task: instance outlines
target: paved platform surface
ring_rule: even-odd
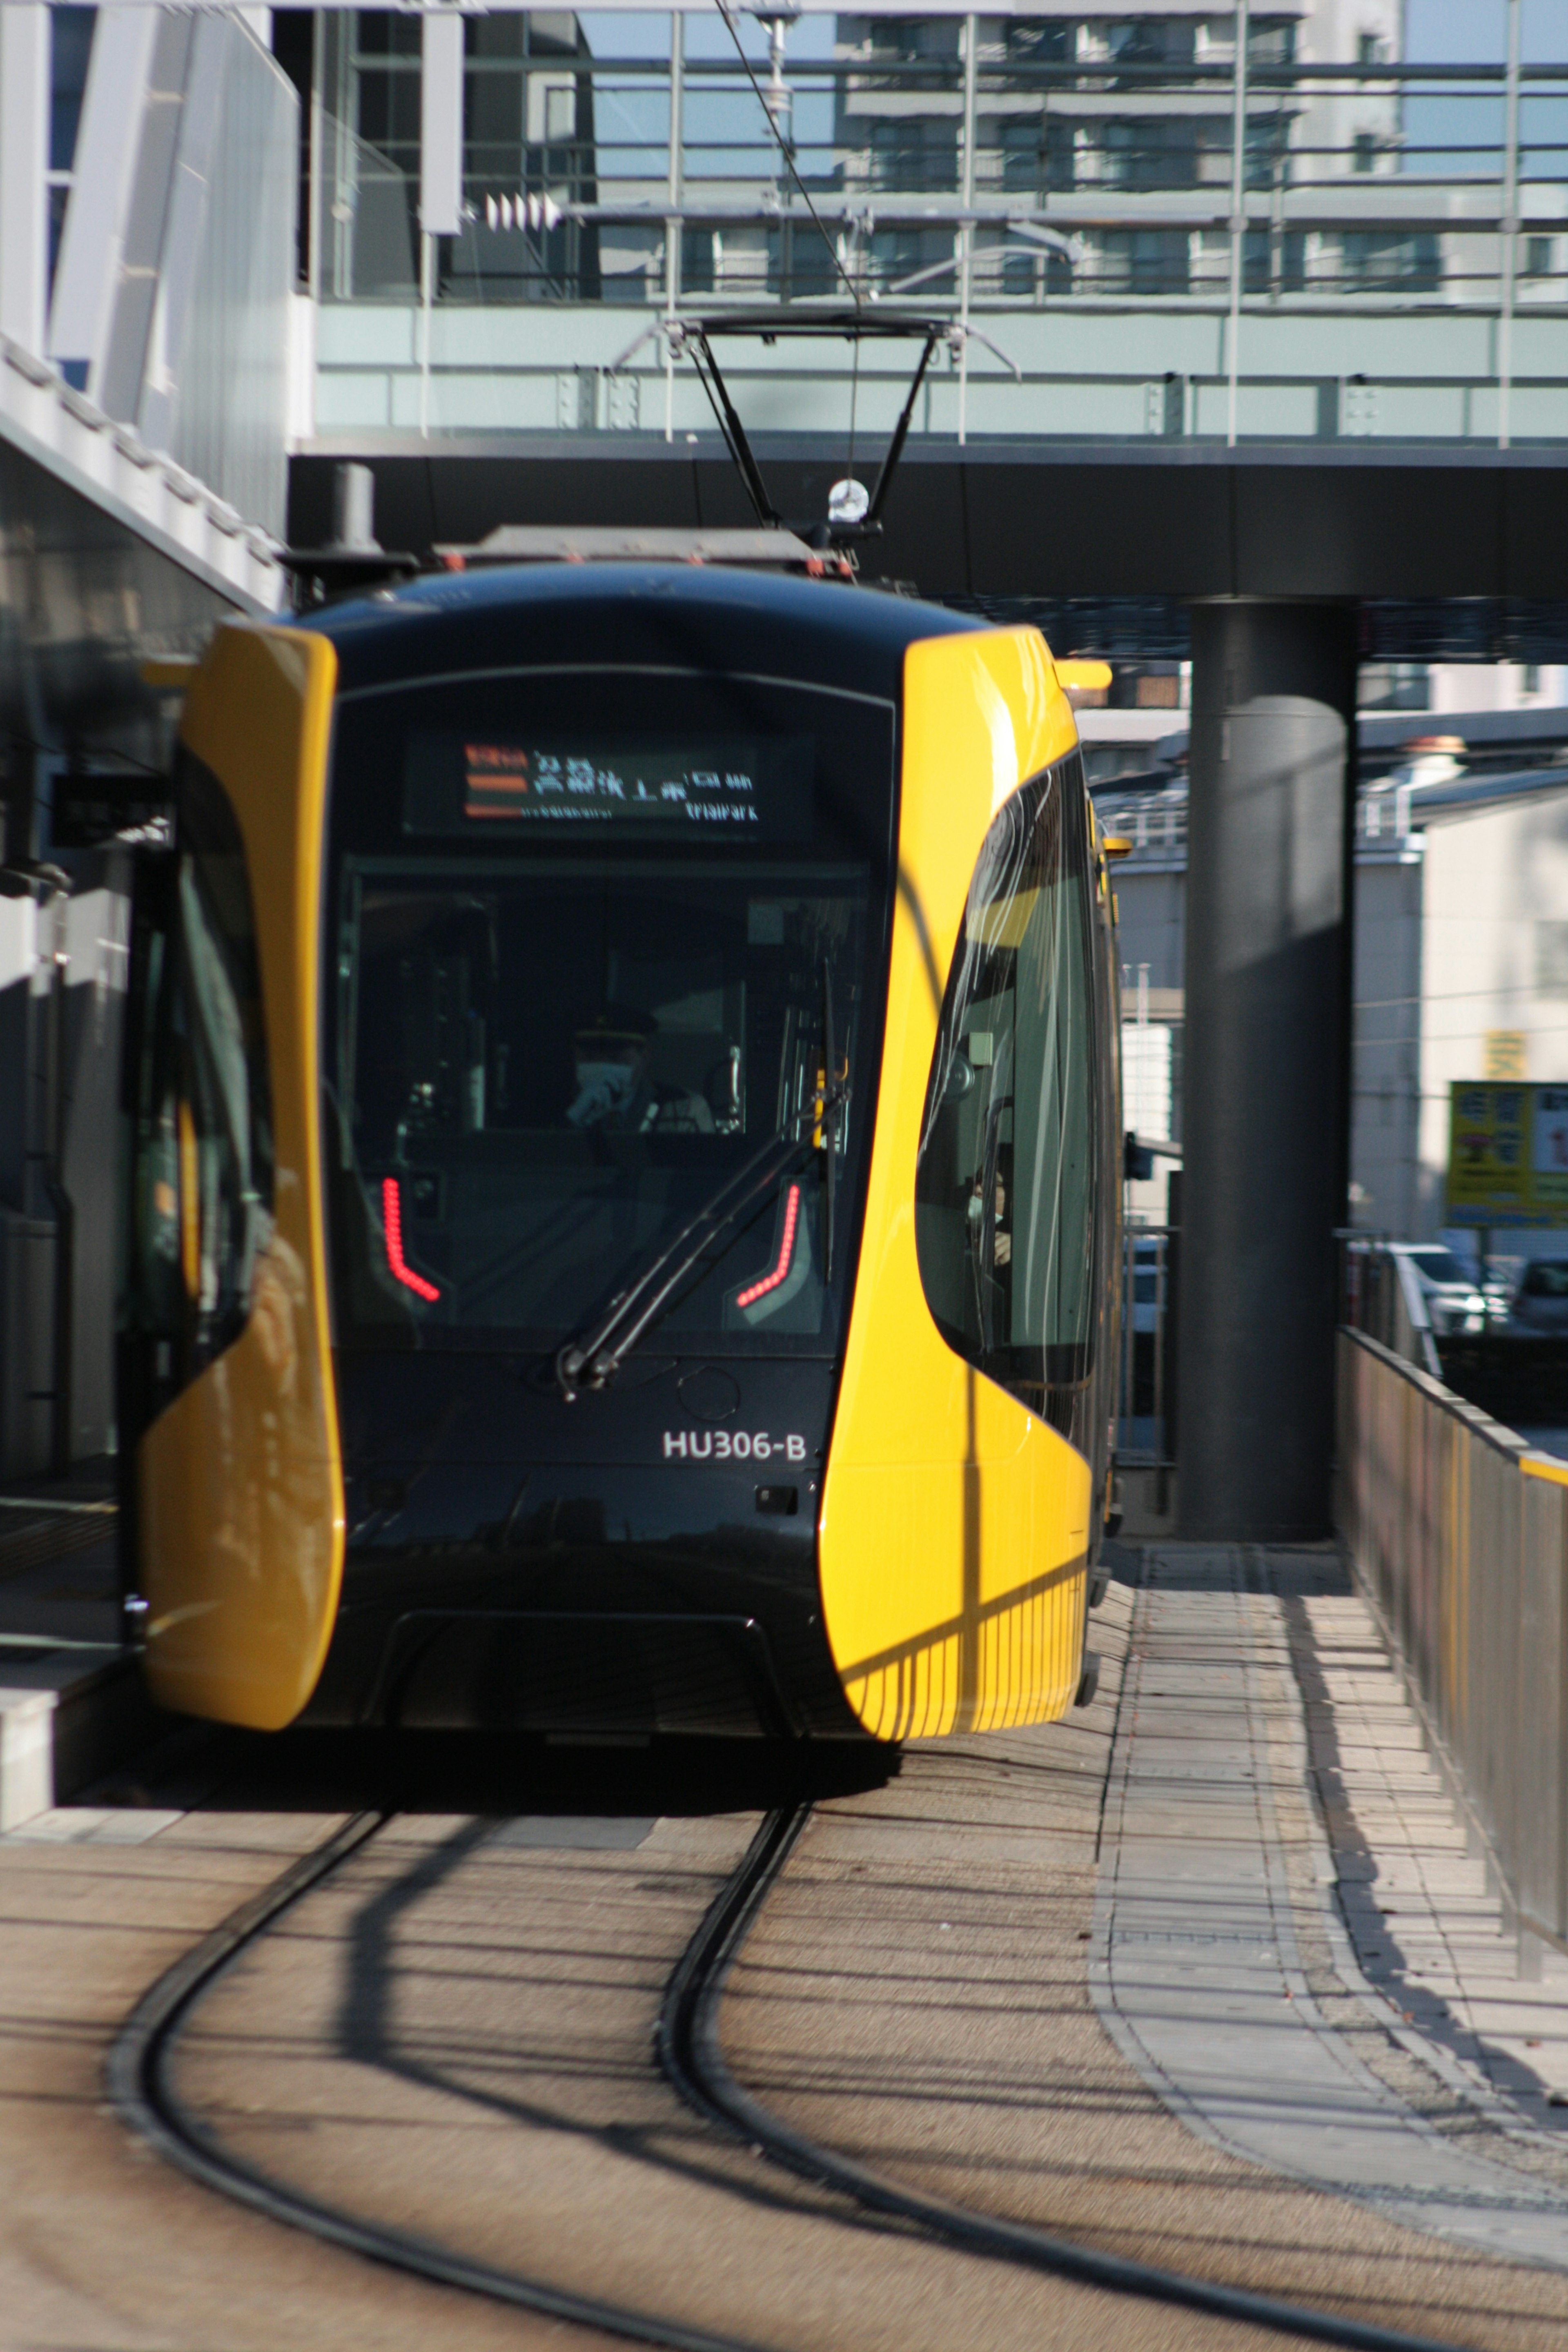
[[[1503,1964],[1515,1955],[1464,1844],[1363,1604],[1352,1595],[1313,1594],[1315,1558],[1185,1548],[1151,1550],[1137,1601],[1109,1789],[1090,1979],[1100,2015],[1121,2050],[1191,2130],[1290,2178],[1366,2201],[1398,2223],[1501,2255],[1568,2268],[1568,2182],[1519,2168],[1510,2134],[1530,2127],[1517,2054],[1489,2048],[1489,2033],[1525,2022]],[[1380,2025],[1401,2053],[1474,2099],[1487,2135],[1445,2133],[1424,2111],[1426,2102],[1362,2054]],[[1335,1775],[1332,1848],[1310,1798],[1313,1780]],[[1311,1756],[1299,1675],[1315,1678]],[[1511,2055],[1515,2079],[1509,2100],[1500,2078]],[[1346,1925],[1360,1932],[1365,1969]]]
[[[63,1477],[46,1476],[0,1488],[0,1832],[17,1828],[75,1793],[151,1736],[154,1717],[132,1663],[121,1646],[113,1465],[100,1460]]]
[[[1363,1973],[1402,2021],[1418,2026],[1431,2049],[1456,2061],[1473,2092],[1499,2095],[1509,2128],[1544,2129],[1555,2146],[1568,2125],[1568,1957],[1528,1940],[1522,1950],[1475,1839],[1423,1743],[1422,1729],[1366,1601],[1357,1592],[1292,1590],[1279,1594],[1305,1719],[1311,1790],[1334,1856],[1337,1903]]]
[[[1091,1636],[1106,1663],[1097,1702],[1057,1727],[907,1749],[896,1776],[824,1799],[756,1926],[722,2012],[734,2071],[782,2116],[895,2178],[975,2208],[1159,2264],[1488,2352],[1555,2352],[1568,2338],[1568,2280],[1551,2239],[1568,2206],[1568,2114],[1547,2104],[1563,2051],[1554,1975],[1520,1984],[1509,1942],[1365,1612],[1332,1554],[1184,1553],[1129,1554]],[[146,1984],[230,1906],[365,1803],[400,1817],[248,1957],[204,2004],[180,2061],[180,2084],[216,2131],[277,2175],[383,2221],[781,2352],[1257,2352],[1287,2337],[968,2258],[880,2227],[710,2134],[681,2107],[652,2065],[651,2032],[668,1970],[768,1798],[747,1765],[707,1748],[679,1787],[657,1757],[533,1759],[440,1744],[179,1736],[143,1764],[0,1840],[0,2347],[6,2352],[303,2352],[595,2340],[379,2271],[229,2206],[142,2154],[102,2104],[101,2063],[113,2029]],[[1255,1959],[1201,1942],[1203,1906],[1220,1933],[1255,1938]],[[1224,1829],[1204,1870],[1193,1821]]]
[[[1373,1627],[1334,1553],[1191,1559],[1168,1546],[1129,1555],[1091,1637],[1106,1661],[1096,1706],[1051,1729],[909,1750],[901,1777],[877,1796],[823,1807],[752,1934],[723,2021],[736,2073],[786,2119],[910,2186],[1134,2258],[1454,2345],[1558,2347],[1568,2336],[1568,2280],[1553,2262],[1436,2233],[1432,2210],[1409,2195],[1412,2146],[1440,2179],[1451,2155],[1469,2189],[1476,2162],[1504,2211],[1554,2226],[1568,2172],[1555,2128],[1533,2130],[1447,2047],[1359,1978],[1315,1796],[1317,1770],[1336,1802],[1365,1766],[1381,1786],[1422,1759]],[[1235,1648],[1238,1588],[1258,1598],[1275,1681],[1263,1751],[1290,1881],[1276,1927],[1293,1927],[1300,1973],[1341,2053],[1330,2083],[1364,2081],[1387,2132],[1389,2203],[1363,2196],[1346,2165],[1309,2179],[1289,2147],[1249,2150],[1214,2131],[1121,2048],[1096,2009],[1089,1970],[1117,1832],[1112,1761],[1155,1625],[1140,1584],[1163,1563],[1167,1586],[1193,1585],[1203,1643]],[[1335,1758],[1331,1700],[1313,1764],[1301,1738],[1304,1718],[1321,1714],[1324,1674],[1339,1696],[1381,1715],[1373,1756]],[[1121,2340],[1131,2347],[1228,2343],[1226,2326],[1128,2305]],[[1238,1671],[1205,1737],[1229,1737],[1220,1787],[1246,1788],[1253,1744]],[[1462,1853],[1462,1831],[1421,1811],[1421,1777],[1409,1795],[1406,1827]],[[1340,1848],[1362,1880],[1381,1866],[1361,1826],[1342,1816]],[[1144,1789],[1175,1788],[1193,1761],[1145,1752]],[[1405,1958],[1392,1946],[1390,1990],[1408,1994]]]

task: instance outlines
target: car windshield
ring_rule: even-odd
[[[1453,1251],[1445,1247],[1432,1246],[1411,1249],[1408,1254],[1421,1276],[1429,1282],[1440,1284],[1472,1284],[1473,1276]]]
[[[326,1049],[332,1123],[334,1260],[340,1328],[352,1341],[551,1349],[585,1328],[770,1138],[799,1136],[802,1151],[694,1268],[660,1322],[660,1342],[719,1352],[819,1352],[833,1340],[847,1251],[836,1239],[832,1285],[825,1280],[824,1183],[811,1133],[822,1076],[825,998],[830,994],[837,1063],[848,1067],[847,1111],[837,1125],[837,1233],[857,1204],[879,1037],[892,744],[887,709],[777,687],[715,698],[710,681],[628,698],[600,673],[587,693],[557,681],[489,681],[464,695],[458,726],[448,687],[368,698],[344,714],[334,762],[335,984]]]
[[[1524,1295],[1534,1298],[1568,1299],[1568,1260],[1556,1261],[1537,1261],[1527,1269],[1521,1287]]]

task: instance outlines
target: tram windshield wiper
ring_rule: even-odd
[[[717,1189],[681,1230],[610,1304],[596,1324],[562,1347],[555,1360],[555,1377],[564,1397],[571,1402],[582,1390],[606,1387],[626,1357],[671,1304],[682,1281],[717,1240],[759,1202],[802,1152],[810,1148],[825,1153],[825,1278],[830,1278],[837,1124],[847,1093],[847,1071],[835,1071],[831,987],[825,959],[823,973],[824,1052],[819,1084],[812,1103],[794,1124],[794,1131],[777,1134]],[[807,1119],[812,1124],[809,1137],[797,1131]]]
[[[680,1282],[712,1244],[763,1196],[806,1146],[806,1138],[795,1133],[776,1136],[720,1186],[677,1235],[611,1303],[601,1318],[586,1333],[567,1342],[556,1355],[556,1381],[569,1402],[582,1390],[605,1387],[644,1334],[669,1305]]]

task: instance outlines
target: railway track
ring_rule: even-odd
[[[719,2015],[727,1975],[811,1813],[809,1802],[772,1811],[686,1947],[665,1988],[656,2037],[658,2061],[682,2099],[716,2129],[733,2136],[815,2189],[848,2200],[865,2216],[974,2258],[1060,2277],[1087,2287],[1361,2352],[1456,2352],[1452,2345],[1142,2263],[901,2188],[782,2122],[732,2077],[720,2049]],[[428,2282],[627,2341],[669,2347],[671,2352],[758,2352],[747,2337],[691,2326],[679,2318],[574,2292],[541,2276],[496,2266],[400,2228],[385,2228],[294,2187],[226,2146],[221,2135],[178,2095],[173,2063],[182,2033],[228,1969],[380,1832],[395,1816],[363,1811],[234,1913],[162,1977],[128,2018],[110,2050],[109,2090],[121,2119],[169,2162],[200,2183],[323,2242]]]

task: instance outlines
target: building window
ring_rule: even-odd
[[[954,236],[950,228],[900,227],[876,231],[868,243],[868,278],[879,291],[890,292],[903,289],[909,278],[921,278],[919,289],[910,289],[910,299],[929,299],[948,290],[942,275],[924,276],[926,271],[938,272],[942,265],[954,260]]]
[[[1352,144],[1352,171],[1359,174],[1369,174],[1374,172],[1378,143],[1374,133],[1360,131],[1354,134]]]
[[[1037,119],[1011,120],[1001,126],[999,138],[1002,158],[1002,186],[1008,192],[1034,192],[1038,185],[1040,170],[1041,124]]]
[[[1132,67],[1182,68],[1193,66],[1195,55],[1196,23],[1192,19],[1136,18],[1127,23],[1106,27],[1106,40],[1110,54],[1119,65]]]
[[[880,118],[871,121],[869,142],[870,186],[888,193],[948,193],[956,189],[959,127],[956,119]]]
[[[1004,120],[995,127],[994,138],[1000,155],[1001,184],[1006,193],[1039,194],[1072,191],[1076,182],[1073,125],[1063,118],[1033,113]]]
[[[57,5],[50,12],[51,58],[50,120],[48,174],[48,273],[52,289],[72,179],[79,123],[97,9],[93,6]]]
[[[1285,68],[1294,64],[1296,54],[1297,25],[1295,19],[1276,19],[1254,17],[1250,20],[1248,45],[1248,66],[1263,68]]]
[[[1154,192],[1193,188],[1198,184],[1198,122],[1191,118],[1152,119],[1141,117],[1127,121],[1110,120],[1101,126],[1104,184],[1116,188]]]
[[[1133,230],[1105,233],[1102,245],[1103,287],[1106,291],[1141,296],[1179,295],[1190,291],[1190,246],[1187,235],[1181,231]]]
[[[682,295],[711,294],[716,284],[716,247],[720,241],[720,233],[710,228],[687,225],[683,227],[681,237],[680,283]]]
[[[1437,292],[1441,287],[1442,270],[1439,241],[1436,235],[1422,233],[1408,236],[1381,231],[1345,231],[1342,239],[1342,283],[1348,290],[1370,292],[1395,289],[1406,292]]]
[[[1012,18],[1005,20],[1003,32],[1003,55],[1007,61],[1026,64],[1071,63],[1076,51],[1076,28],[1072,24],[1030,18]]]
[[[870,20],[868,34],[869,56],[879,61],[913,62],[958,59],[962,20],[957,17],[906,18],[879,16]]]

